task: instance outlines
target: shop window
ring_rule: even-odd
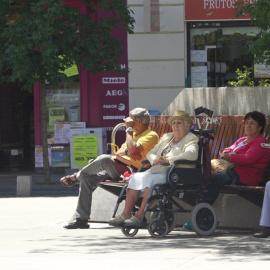
[[[254,39],[259,30],[255,27],[251,26],[237,26],[239,22],[234,22],[234,25],[229,26],[224,23],[189,23],[189,48],[190,60],[189,65],[190,67],[189,74],[191,78],[190,85],[192,87],[218,87],[227,86],[229,81],[234,80],[237,76],[236,72],[237,68],[243,69],[244,66],[248,67],[252,67],[254,63],[253,57],[248,50],[248,42]]]
[[[45,86],[46,90],[47,117],[48,144],[54,144],[54,138],[55,122],[80,122],[80,89],[79,82],[68,82],[70,83],[65,83],[61,85],[58,89],[52,89],[51,90],[49,86]]]

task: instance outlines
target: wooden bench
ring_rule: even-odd
[[[200,116],[200,121],[203,129],[208,121],[208,128],[213,128],[217,131],[214,135],[214,140],[210,142],[210,149],[211,159],[219,157],[219,150],[223,149],[231,145],[239,138],[245,135],[244,132],[244,124],[243,122],[244,116],[213,116],[213,118]],[[224,187],[220,193],[232,194],[236,194],[249,201],[261,207],[263,198],[264,190],[263,186],[256,187],[250,186],[244,186],[230,185]],[[156,132],[161,138],[163,134],[171,131],[171,126],[167,122],[168,116],[151,116],[150,123],[150,128]],[[124,183],[114,182],[102,182],[100,185],[102,188],[118,196],[123,185],[125,185]],[[267,124],[265,128],[264,133],[265,138],[269,141],[270,134],[270,130],[269,119],[267,119]],[[194,124],[193,128],[197,129],[198,127]],[[195,117],[191,117],[194,119],[195,123]],[[263,180],[267,181],[268,179]]]

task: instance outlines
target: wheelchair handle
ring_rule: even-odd
[[[213,133],[215,134],[216,133],[216,129],[212,128],[213,129],[201,129],[197,130],[191,129],[191,132],[196,135],[205,135]]]
[[[210,117],[212,117],[213,113],[213,111],[204,107],[203,108],[202,106],[197,108],[193,111],[195,111],[195,115],[198,116],[200,114],[204,113]]]

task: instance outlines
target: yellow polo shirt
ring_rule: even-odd
[[[144,132],[137,136],[133,133],[133,137],[134,141],[139,143],[143,146],[144,150],[141,152],[142,156],[142,160],[132,160],[131,158],[131,165],[137,168],[139,168],[141,165],[141,161],[147,159],[146,156],[151,149],[159,142],[159,137],[157,133],[148,128],[148,129],[144,131]],[[126,143],[123,143],[121,147],[122,149],[126,149]],[[130,157],[126,156],[124,156],[128,158]]]

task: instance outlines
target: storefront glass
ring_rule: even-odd
[[[228,81],[234,80],[237,77],[236,72],[237,68],[243,69],[244,66],[249,67],[253,67],[253,56],[248,51],[248,41],[254,39],[259,30],[255,27],[251,26],[249,22],[238,21],[240,22],[188,22],[188,34],[189,38],[188,43],[188,49],[190,87],[218,87],[227,86]]]
[[[55,144],[55,122],[65,122],[69,123],[74,122],[80,122],[80,87],[79,82],[71,82],[62,84],[59,88],[55,90],[48,87],[46,87],[46,93],[47,115],[47,126],[48,136],[47,136],[49,144]]]

